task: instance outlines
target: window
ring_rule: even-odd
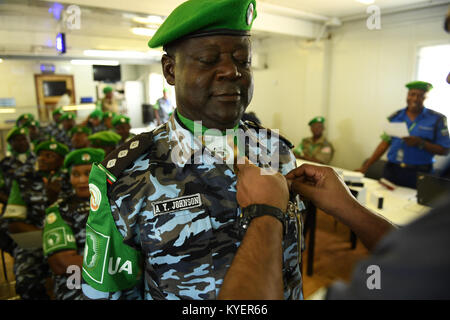
[[[417,80],[425,81],[430,83],[433,85],[433,89],[428,92],[426,102],[423,104],[427,107],[443,114],[449,119],[450,117],[450,84],[447,83],[447,77],[450,70],[450,45],[438,45],[432,46],[422,47],[419,52],[417,75]]]

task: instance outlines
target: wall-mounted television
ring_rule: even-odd
[[[43,84],[44,97],[60,96],[66,93],[66,81],[44,81]]]
[[[121,73],[120,66],[121,65],[117,66],[94,65],[93,66],[94,81],[100,81],[109,83],[113,83],[121,81]]]

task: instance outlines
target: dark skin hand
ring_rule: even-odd
[[[357,200],[352,196],[348,188],[336,172],[332,168],[324,166],[317,166],[304,164],[285,175],[292,192],[296,193],[312,201],[316,207],[337,219],[354,231],[368,249],[372,250],[383,236],[396,228],[391,223],[359,204]],[[271,192],[278,192],[269,186],[263,186],[271,189]]]
[[[50,178],[43,177],[43,181],[45,185],[46,192],[48,199],[48,203],[51,204],[55,202],[56,201],[61,190],[62,184],[61,185],[62,179],[63,178],[57,177],[59,178],[55,178],[52,176],[56,173],[53,171],[50,176]]]
[[[21,222],[12,222],[8,224],[8,230],[9,232],[14,234],[15,233],[29,232],[33,231],[42,230],[37,227],[36,226]]]

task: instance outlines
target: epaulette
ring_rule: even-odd
[[[138,134],[137,135],[117,148],[106,156],[104,160],[101,163],[105,168],[117,178],[119,178],[123,171],[127,168],[138,158],[147,150],[152,146],[153,142],[153,131]]]
[[[250,127],[258,130],[263,129],[269,131],[267,132],[272,132],[271,129],[267,128],[266,128],[255,122],[250,120],[246,120],[245,122],[244,120],[244,124]],[[280,134],[279,133],[275,133],[277,136],[278,134],[279,139],[283,141],[287,146],[290,149],[294,148],[294,145],[287,139]]]
[[[386,118],[390,121],[394,118],[400,113],[404,110],[402,109],[400,110],[399,110],[393,113],[388,117]]]
[[[445,117],[445,115],[437,111],[430,109],[427,108],[428,112],[430,112],[430,113],[435,115],[438,116],[439,120],[440,119]]]

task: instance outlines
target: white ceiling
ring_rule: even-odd
[[[260,3],[264,3],[292,9],[330,17],[336,17],[343,18],[347,16],[364,14],[368,5],[360,3],[355,0],[256,0]],[[374,5],[379,6],[381,10],[389,10],[395,8],[437,2],[432,0],[375,0]]]
[[[0,55],[14,54],[54,55],[55,39],[56,32],[66,32],[68,40],[70,54],[78,56],[86,49],[122,50],[148,51],[147,42],[149,37],[138,36],[131,33],[131,28],[141,26],[132,20],[132,17],[140,16],[144,17],[153,14],[165,16],[185,0],[59,0],[65,9],[72,4],[80,5],[82,12],[81,30],[61,30],[63,23],[53,17],[50,9],[57,3],[53,0],[0,0]],[[368,5],[362,4],[354,0],[257,0],[260,17],[254,24],[254,38],[277,37],[283,36],[307,39],[315,39],[321,31],[324,22],[335,16],[343,20],[356,16],[365,17]],[[450,3],[450,0],[375,0],[375,4],[380,7],[381,13],[396,10],[403,10],[426,5]]]

